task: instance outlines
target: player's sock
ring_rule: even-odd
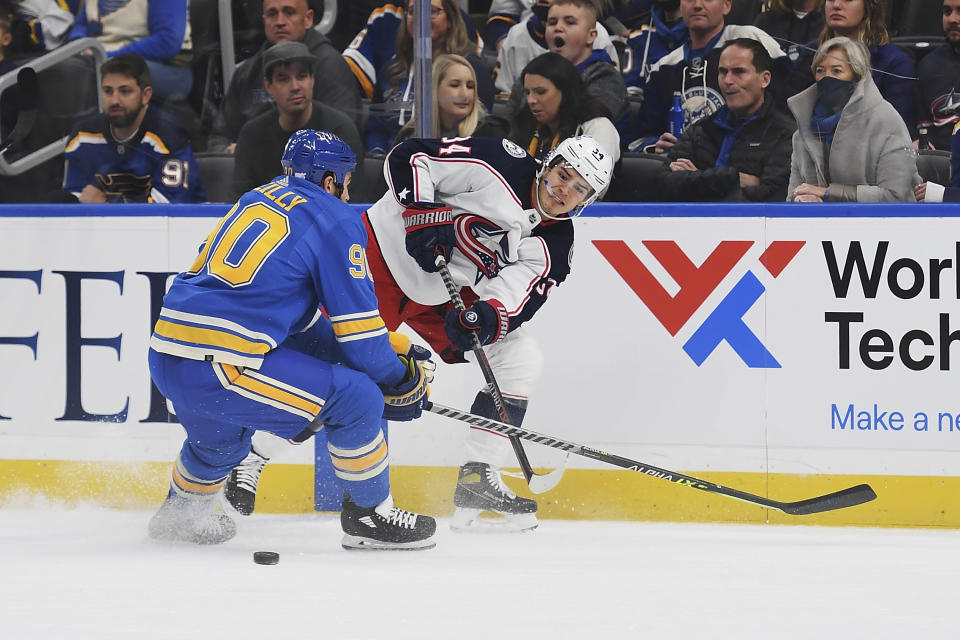
[[[524,531],[536,528],[538,524],[536,517],[537,503],[533,500],[518,496],[506,486],[497,467],[482,462],[468,462],[461,467],[454,496],[455,512],[451,522],[451,529],[460,531],[471,530],[479,528],[491,528],[510,531]],[[488,512],[499,517],[493,518],[480,518],[482,512]]]
[[[364,508],[355,504],[349,496],[345,494],[341,514],[341,525],[345,535],[342,541],[342,546],[347,549],[394,550],[434,548],[435,544],[433,537],[437,526],[434,518],[409,512],[394,506],[392,497],[388,497],[384,502],[375,507]]]

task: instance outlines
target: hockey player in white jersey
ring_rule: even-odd
[[[366,253],[383,320],[391,331],[406,322],[449,364],[472,358],[470,333],[475,330],[485,350],[514,423],[522,422],[530,393],[540,374],[541,356],[536,343],[522,325],[542,307],[553,288],[562,283],[570,271],[574,234],[570,217],[577,215],[609,186],[614,162],[591,137],[585,136],[563,140],[541,166],[512,141],[493,138],[410,139],[393,148],[385,162],[388,192],[364,214],[370,237]],[[536,501],[516,496],[502,481],[500,468],[513,459],[506,438],[471,429],[454,496],[456,510],[450,526],[459,531],[487,524],[512,531],[536,528]],[[276,445],[255,440],[254,450],[229,479],[227,496],[240,512],[252,512],[257,478]],[[434,259],[443,253],[467,307],[462,313],[453,308]],[[491,394],[481,389],[474,401],[470,412],[495,419],[499,418]],[[481,512],[491,512],[500,518],[479,520]]]

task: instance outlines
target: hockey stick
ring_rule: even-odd
[[[564,472],[563,465],[546,474],[538,474],[534,472],[519,438],[508,434],[509,439],[525,479],[532,492],[536,494],[544,493],[558,484]],[[494,403],[498,415],[503,423],[510,423],[509,414],[502,393],[496,380],[491,366],[475,331],[470,331],[471,345]],[[449,296],[459,312],[465,310],[465,306],[459,293],[459,289],[453,280],[443,254],[438,254],[435,261]]]
[[[637,461],[493,420],[431,402],[425,407],[428,411],[469,424],[474,427],[526,440],[599,461],[688,487],[722,495],[760,506],[778,510],[791,515],[806,515],[850,507],[874,500],[878,496],[868,484],[861,484],[832,493],[794,502],[781,502],[661,468]]]

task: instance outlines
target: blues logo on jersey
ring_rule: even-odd
[[[102,190],[109,202],[203,202],[206,198],[188,136],[172,116],[149,105],[139,131],[130,140],[119,141],[114,136],[106,115],[100,114],[85,119],[74,129],[66,148],[64,190],[78,195],[89,184]]]

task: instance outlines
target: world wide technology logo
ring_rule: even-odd
[[[672,336],[676,335],[738,264],[755,243],[751,241],[722,241],[698,267],[674,241],[643,241],[643,245],[679,286],[679,292],[671,296],[627,244],[620,240],[594,240],[593,244]],[[780,364],[745,321],[743,317],[767,290],[751,269],[747,268],[743,275],[684,343],[683,349],[698,367],[722,342],[726,342],[749,368],[780,368]],[[758,263],[776,279],[804,246],[805,241],[773,241],[759,256]]]

